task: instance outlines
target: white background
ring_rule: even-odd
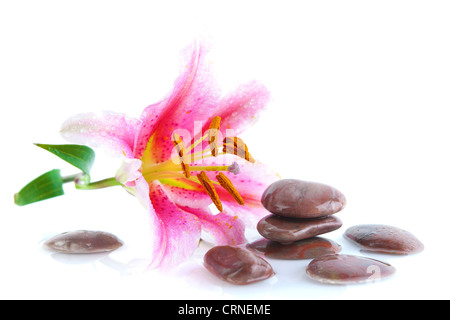
[[[448,299],[450,262],[448,251],[450,162],[448,112],[450,105],[450,5],[448,1],[87,1],[2,1],[0,6],[0,92],[2,149],[0,183],[0,298],[177,299],[436,299]],[[383,223],[409,230],[425,243],[425,252],[412,256],[367,255],[393,264],[398,270],[394,277],[375,284],[344,286],[322,285],[309,280],[304,273],[308,261],[271,261],[277,276],[267,281],[244,287],[235,287],[216,280],[203,269],[201,262],[206,247],[201,247],[191,261],[167,275],[157,271],[142,272],[146,240],[145,213],[136,200],[119,187],[89,192],[65,186],[66,196],[20,208],[13,204],[13,194],[35,177],[54,168],[61,168],[64,174],[75,173],[68,165],[31,143],[64,143],[58,132],[64,119],[78,113],[111,109],[137,118],[144,107],[159,100],[169,92],[178,73],[179,53],[197,34],[207,34],[213,39],[215,67],[224,92],[251,79],[261,80],[272,93],[272,101],[257,123],[243,136],[254,156],[276,170],[282,177],[322,182],[336,187],[347,196],[348,205],[338,216],[344,221],[344,227],[326,236],[343,245],[343,253],[359,254],[358,249],[341,237],[345,229],[358,223]],[[125,241],[125,246],[109,255],[69,256],[51,253],[42,249],[41,243],[54,234],[77,229],[97,229],[113,232]],[[113,176],[121,162],[98,151],[93,180]]]

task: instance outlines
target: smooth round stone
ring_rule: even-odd
[[[115,236],[109,233],[100,231],[92,231],[80,230],[78,231],[73,231],[60,234],[53,237],[45,242],[44,244],[48,249],[62,253],[75,254],[85,254],[107,252],[115,250],[119,248],[124,244]]]
[[[269,215],[260,220],[257,225],[257,230],[264,238],[286,244],[305,239],[336,230],[342,226],[342,222],[338,217],[330,216],[324,218],[310,219],[300,219],[286,218],[275,215]]]
[[[220,279],[229,283],[237,285],[245,285],[267,279],[271,277],[275,274],[271,266],[267,261],[248,250],[239,247],[231,246],[216,246],[208,251],[204,256],[204,266],[214,275]]]
[[[314,237],[308,239],[297,241],[286,245],[273,241],[267,239],[263,239],[247,244],[247,248],[255,251],[261,254],[268,258],[290,260],[313,259],[325,255],[339,253],[342,249],[340,245],[331,240],[319,237]]]
[[[366,251],[394,254],[399,254],[404,255],[417,253],[424,250],[424,246],[413,234],[399,228],[387,225],[375,224],[365,224],[363,225],[357,225],[347,229],[344,235],[345,237],[355,243]]]
[[[269,211],[280,216],[298,218],[313,218],[322,217],[334,214],[342,210],[346,204],[345,196],[338,190],[330,186],[320,183],[291,179],[284,179],[271,184],[264,192],[261,200],[264,207]]]
[[[334,284],[347,284],[369,282],[374,282],[395,274],[396,269],[392,266],[384,262],[360,256],[337,254],[333,255],[328,255],[317,258],[311,261],[306,270],[307,275],[313,279],[323,283]]]

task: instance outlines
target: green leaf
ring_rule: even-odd
[[[17,193],[14,196],[15,204],[22,206],[33,203],[39,201],[59,196],[64,194],[63,185],[63,180],[60,173],[60,170],[54,169],[40,176],[32,181],[24,187]]]
[[[89,175],[91,169],[95,159],[95,152],[90,148],[86,146],[80,145],[59,145],[39,144],[35,144],[38,146],[54,154],[67,162],[83,171],[85,174]]]

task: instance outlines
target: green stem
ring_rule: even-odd
[[[91,183],[85,184],[81,183],[77,183],[77,181],[75,181],[76,188],[78,189],[85,190],[89,190],[98,189],[121,185],[121,183],[117,181],[118,180],[114,177],[110,178],[109,178]]]
[[[71,182],[75,180],[78,177],[82,175],[83,174],[73,174],[75,175],[65,176],[67,177],[62,177],[62,182],[65,183]]]
[[[74,182],[77,189],[84,190],[90,190],[104,188],[121,185],[121,183],[117,181],[118,180],[114,177],[109,178],[94,182],[89,182],[90,177],[82,173],[81,174],[77,174],[68,176],[62,178],[63,183]]]

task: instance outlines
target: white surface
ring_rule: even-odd
[[[449,258],[448,254],[450,154],[449,150],[450,64],[450,4],[445,1],[128,1],[1,1],[0,6],[0,104],[3,111],[1,131],[2,136],[0,234],[0,298],[65,298],[209,299],[213,298],[278,299],[382,299],[449,298]],[[409,230],[425,243],[425,252],[412,256],[367,255],[393,264],[398,272],[392,279],[369,285],[335,286],[318,284],[308,279],[303,271],[309,261],[270,261],[278,275],[267,281],[245,287],[235,287],[216,280],[202,268],[201,260],[206,248],[201,247],[191,261],[169,274],[142,271],[146,240],[145,213],[135,199],[119,188],[84,192],[67,185],[65,196],[25,207],[14,207],[13,194],[35,177],[53,168],[61,168],[64,174],[75,173],[59,159],[35,147],[32,143],[65,143],[59,135],[60,124],[73,114],[99,110],[111,110],[137,117],[144,107],[162,98],[171,88],[178,71],[179,52],[198,31],[211,35],[215,45],[215,66],[225,91],[254,77],[265,83],[273,95],[273,101],[260,120],[244,137],[254,156],[273,167],[284,178],[295,178],[326,183],[339,188],[347,196],[348,206],[338,215],[344,222],[343,228],[327,235],[343,245],[343,253],[359,253],[355,247],[341,237],[345,229],[358,223],[385,223]],[[77,229],[99,229],[116,233],[127,245],[110,255],[68,256],[51,253],[41,248],[42,241],[57,233]],[[121,163],[97,151],[97,160],[93,170],[93,180],[112,176]]]

